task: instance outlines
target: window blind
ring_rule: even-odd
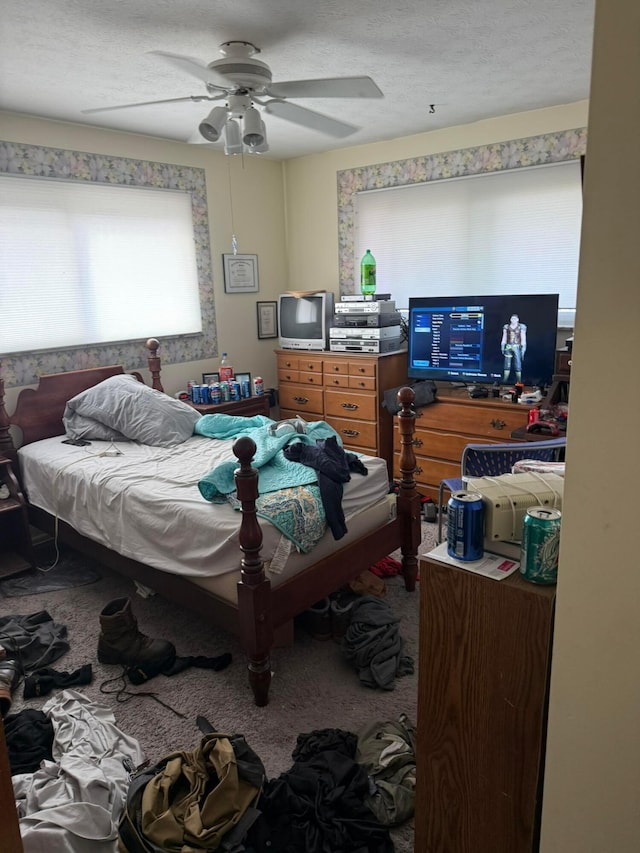
[[[355,204],[355,269],[368,248],[377,260],[377,292],[392,294],[398,309],[407,308],[409,296],[432,295],[453,296],[491,294],[559,293],[561,325],[573,325],[577,284],[582,207],[582,196],[579,160],[527,169],[516,169],[469,177],[433,181],[422,184],[358,193]]]
[[[6,353],[77,346],[161,336],[200,332],[202,328],[190,194],[183,192],[6,175],[0,175],[0,351]]]

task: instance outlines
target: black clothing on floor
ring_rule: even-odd
[[[6,716],[4,720],[5,736],[11,771],[12,775],[36,772],[43,760],[53,761],[52,748],[54,737],[54,731],[52,722],[42,711],[33,709],[26,709],[17,713]]]
[[[350,736],[344,737],[335,730],[330,730],[325,739],[320,731],[299,736],[296,753],[308,757],[295,763],[290,770],[269,781],[258,804],[261,815],[248,834],[247,853],[259,853],[271,849],[283,853],[328,853],[393,853],[394,848],[387,828],[381,825],[364,801],[371,791],[368,774],[348,753],[352,748]],[[321,750],[323,742],[332,743],[338,748]]]
[[[23,694],[25,700],[40,696],[46,696],[55,688],[65,688],[73,686],[81,686],[90,684],[93,676],[91,664],[86,664],[72,672],[61,672],[51,668],[41,668],[25,678]]]

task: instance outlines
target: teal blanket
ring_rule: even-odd
[[[195,424],[194,433],[208,437],[222,439],[234,439],[242,435],[250,436],[256,444],[256,452],[252,465],[259,469],[259,491],[261,495],[282,489],[317,483],[317,472],[312,468],[286,458],[281,451],[288,443],[301,442],[315,447],[317,440],[335,436],[342,447],[342,442],[335,430],[324,421],[308,422],[306,434],[290,433],[278,436],[269,434],[269,426],[277,422],[260,415],[248,418],[223,414],[203,415]],[[225,496],[235,491],[234,471],[239,467],[236,459],[223,462],[203,477],[198,484],[200,492],[205,499],[214,502],[225,500]]]

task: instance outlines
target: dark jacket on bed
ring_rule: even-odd
[[[336,436],[323,439],[318,439],[315,446],[306,445],[296,442],[284,447],[283,452],[287,459],[312,467],[317,471],[320,494],[328,523],[335,540],[342,538],[348,532],[342,507],[343,484],[351,479],[352,470],[366,476],[369,472],[356,454],[347,452],[338,444]]]

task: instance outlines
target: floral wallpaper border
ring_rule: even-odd
[[[337,175],[339,262],[339,281],[341,294],[353,294],[357,292],[356,260],[354,252],[355,220],[355,198],[358,192],[416,184],[456,177],[467,176],[578,159],[586,150],[586,127],[459,150],[438,153],[402,160],[338,171]]]
[[[0,172],[33,177],[52,178],[134,186],[172,189],[190,193],[191,200],[203,329],[201,334],[173,338],[162,338],[159,352],[164,363],[178,363],[202,359],[217,354],[216,320],[212,273],[205,174],[204,169],[156,162],[0,141]],[[37,383],[39,375],[110,364],[123,364],[128,369],[145,368],[147,351],[142,341],[82,347],[76,349],[29,352],[2,357],[2,370],[7,388]]]

